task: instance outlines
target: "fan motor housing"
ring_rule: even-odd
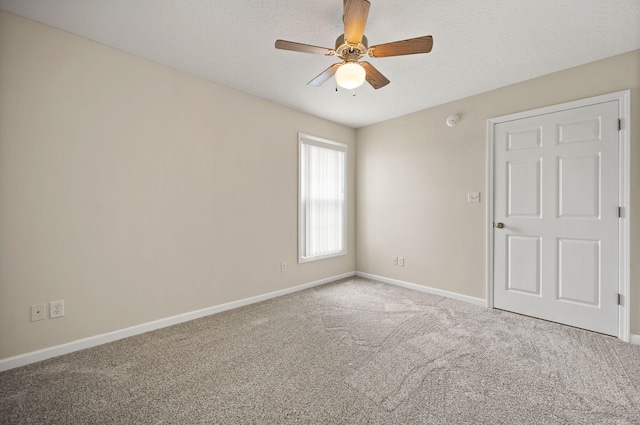
[[[341,34],[336,40],[335,44],[335,48],[336,56],[345,59],[345,56],[354,57],[358,59],[366,54],[368,50],[368,42],[367,37],[363,35],[360,43],[356,44],[350,44],[345,41],[344,34]]]

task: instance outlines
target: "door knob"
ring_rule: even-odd
[[[496,227],[499,228],[504,228],[504,223],[500,222],[498,222],[497,224],[496,222]]]

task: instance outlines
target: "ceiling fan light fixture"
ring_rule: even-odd
[[[335,73],[335,77],[337,85],[348,90],[352,90],[359,87],[364,83],[366,76],[366,70],[357,62],[347,62],[339,67]]]

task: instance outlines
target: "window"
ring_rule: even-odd
[[[299,263],[346,254],[346,165],[347,145],[303,134],[299,134]]]

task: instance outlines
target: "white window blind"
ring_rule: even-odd
[[[346,254],[346,163],[347,145],[326,140],[311,136],[299,134],[299,261],[302,262]]]

